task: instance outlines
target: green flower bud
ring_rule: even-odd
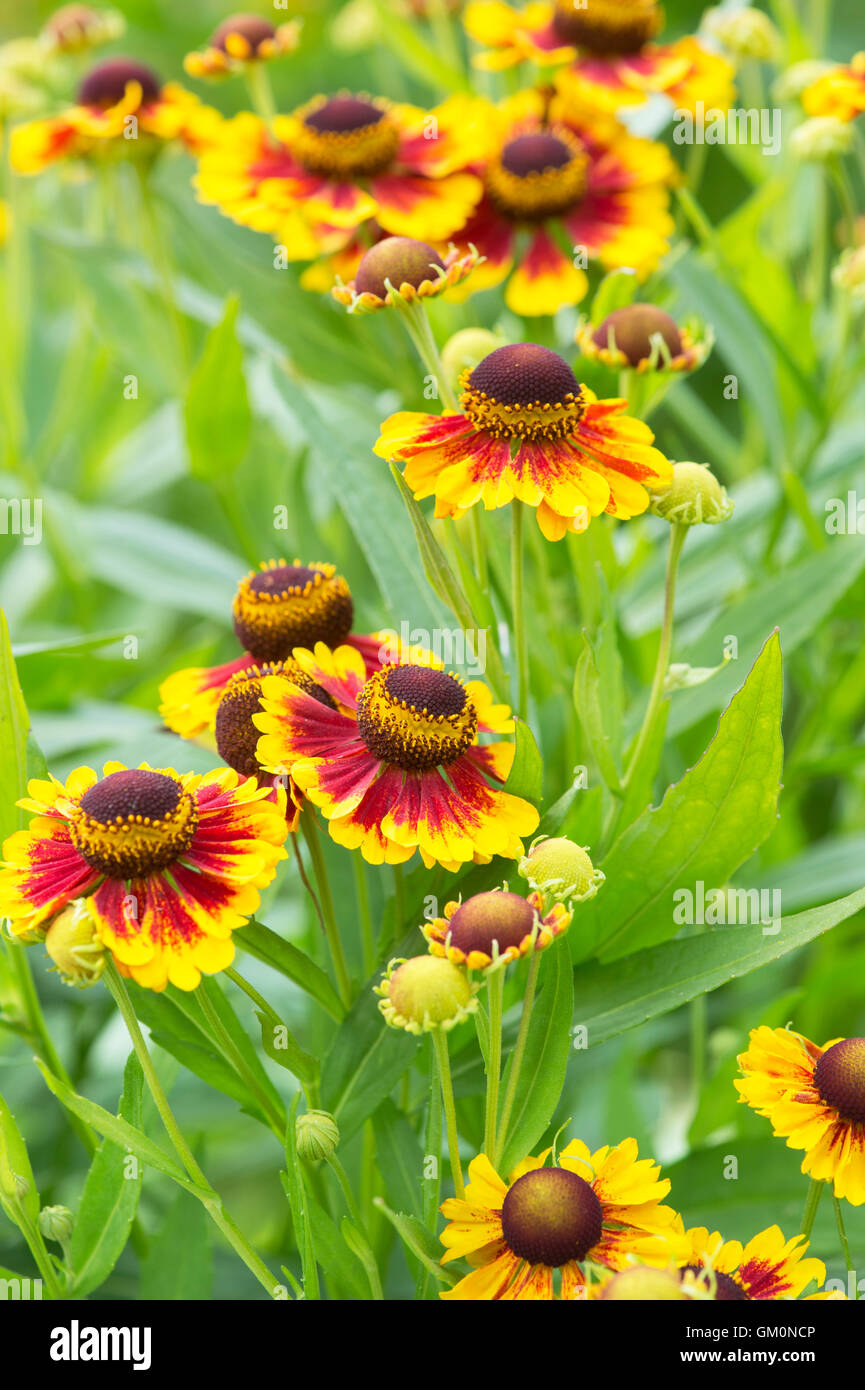
[[[836,66],[831,61],[820,59],[798,61],[779,75],[773,86],[772,91],[774,99],[779,102],[792,102],[798,100],[804,91]]]
[[[74,1218],[72,1213],[67,1207],[60,1205],[43,1207],[39,1214],[38,1221],[39,1228],[43,1236],[63,1246],[67,1244],[71,1238],[74,1225]]]
[[[105,950],[98,936],[97,928],[88,899],[77,899],[54,918],[45,937],[45,947],[64,983],[82,989],[96,984],[105,968]]]
[[[725,490],[707,466],[692,462],[681,462],[673,464],[673,481],[668,489],[653,493],[650,507],[655,514],[670,522],[684,525],[713,524],[727,520],[732,514],[734,507]]]
[[[476,990],[464,969],[440,957],[429,955],[391,961],[381,983],[374,991],[382,996],[378,1005],[388,1025],[414,1033],[421,1033],[440,1027],[447,1030],[466,1018],[477,1009]]]
[[[565,837],[541,837],[532,843],[528,854],[519,861],[518,871],[534,891],[541,893],[546,901],[584,901],[594,896],[605,879],[604,873],[594,867],[588,852]]]
[[[505,345],[506,340],[500,335],[481,328],[468,328],[457,332],[445,344],[441,352],[441,360],[451,385],[457,389],[462,372],[467,369],[473,369],[493,351]]]
[[[652,1268],[647,1266],[633,1266],[618,1273],[606,1283],[600,1296],[603,1301],[686,1301],[687,1295],[683,1290],[679,1272]]]
[[[777,56],[781,46],[780,34],[768,15],[750,6],[735,10],[719,7],[715,7],[708,10],[703,17],[701,28],[735,58],[768,61]]]
[[[309,1161],[316,1162],[330,1157],[337,1148],[339,1141],[339,1131],[337,1123],[331,1113],[321,1110],[312,1110],[298,1117],[296,1123],[296,1148],[300,1157]]]
[[[824,162],[848,153],[852,146],[854,137],[854,128],[852,122],[845,122],[833,116],[818,116],[807,119],[792,132],[789,142],[790,153],[803,162]]]

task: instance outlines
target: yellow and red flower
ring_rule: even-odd
[[[575,1139],[561,1151],[556,1168],[544,1166],[547,1153],[524,1160],[505,1183],[483,1153],[471,1162],[465,1200],[449,1199],[440,1208],[449,1223],[440,1237],[447,1250],[442,1263],[465,1257],[476,1268],[440,1298],[460,1300],[553,1300],[555,1271],[560,1271],[560,1299],[579,1298],[586,1285],[585,1262],[611,1270],[621,1270],[635,1257],[666,1263],[665,1244],[659,1237],[672,1229],[677,1213],[661,1204],[671,1186],[651,1159],[639,1159],[637,1142],[631,1137],[614,1146],[606,1146],[592,1153],[584,1143]]]
[[[531,343],[498,348],[473,369],[462,373],[461,413],[437,415],[401,411],[385,421],[374,452],[385,458],[405,460],[405,479],[417,498],[436,496],[436,516],[459,516],[480,501],[486,509],[497,509],[516,499],[535,508],[539,527],[547,539],[560,540],[568,531],[581,532],[602,511],[626,520],[645,511],[650,501],[647,489],[668,486],[672,479],[672,465],[652,444],[654,436],[644,423],[626,416],[626,400],[599,400],[579,382],[566,362],[551,350]]]
[[[335,842],[360,851],[370,864],[407,862],[418,850],[428,868],[436,862],[453,872],[466,862],[486,862],[496,854],[513,859],[522,853],[521,837],[536,828],[539,814],[529,803],[502,790],[514,758],[512,742],[479,742],[479,736],[513,733],[514,726],[508,707],[494,704],[488,688],[480,681],[466,682],[422,659],[390,663],[368,678],[360,653],[345,645],[332,652],[322,643],[311,653],[297,648],[293,655],[317,690],[312,694],[284,674],[263,680],[261,700],[265,713],[253,719],[263,734],[256,755],[267,772],[288,773],[306,796],[323,811]]]
[[[353,279],[346,285],[340,278],[330,293],[352,313],[372,313],[394,305],[397,299],[408,305],[418,299],[437,297],[463,282],[475,269],[481,259],[474,246],[461,254],[452,245],[444,257],[428,244],[411,238],[389,237],[376,243],[363,253]]]
[[[738,1059],[745,1077],[735,1082],[742,1101],[771,1121],[774,1134],[786,1138],[788,1147],[806,1151],[800,1170],[815,1180],[833,1182],[835,1195],[855,1205],[865,1204],[865,1038],[834,1039],[821,1047],[792,1030],[762,1026],[751,1032],[749,1049]]]
[[[855,54],[849,65],[837,67],[821,76],[802,92],[802,103],[807,114],[813,117],[830,116],[848,123],[865,111],[865,51]]]
[[[83,79],[76,104],[57,116],[20,124],[12,133],[10,141],[10,162],[17,173],[34,174],[61,160],[126,156],[157,148],[162,144],[178,141],[194,152],[202,150],[215,135],[223,121],[218,112],[203,105],[196,96],[174,82],[163,86],[154,71],[132,59],[116,58],[101,63]]]
[[[319,96],[289,116],[277,116],[269,130],[259,118],[246,112],[224,123],[219,142],[202,156],[196,181],[199,197],[239,223],[274,235],[285,244],[290,258],[301,260],[336,251],[351,241],[358,227],[373,221],[383,232],[443,243],[462,227],[483,193],[479,178],[467,170],[484,148],[479,123],[481,104],[469,98],[453,97],[431,112],[378,98],[342,93],[331,97]]]
[[[698,99],[708,107],[726,109],[732,100],[734,69],[728,60],[690,36],[665,44],[652,43],[662,27],[663,15],[657,0],[590,0],[577,7],[572,0],[538,0],[516,9],[500,0],[474,0],[466,8],[464,20],[468,34],[487,49],[472,60],[478,68],[506,69],[526,61],[562,69],[555,80],[562,91],[592,112],[609,112],[644,102],[651,93],[664,93],[677,109],[694,112]]]
[[[258,908],[259,890],[272,880],[278,863],[285,856],[286,820],[254,778],[242,779],[230,769],[199,776],[141,765],[137,770],[112,761],[106,764],[102,781],[89,767],[78,768],[65,782],[32,779],[21,806],[36,815],[28,830],[14,833],[3,845],[5,860],[0,869],[0,914],[11,919],[13,933],[24,936],[49,927],[51,920],[71,902],[85,896],[101,942],[112,952],[121,973],[152,989],[163,990],[168,982],[184,990],[196,989],[201,977],[229,967],[235,954],[230,935]]]
[[[334,646],[346,643],[358,649],[370,674],[383,664],[382,653],[389,641],[388,633],[352,634],[353,604],[348,584],[332,564],[295,560],[289,565],[284,559],[263,562],[259,572],[252,571],[241,581],[233,604],[235,632],[244,648],[243,654],[230,662],[210,668],[187,668],[173,674],[160,686],[160,712],[168,729],[190,740],[213,732],[218,705],[229,681],[243,673],[251,674],[270,662],[285,660],[296,646],[313,647],[319,640]]]
[[[569,927],[573,913],[563,904],[558,902],[545,912],[543,897],[536,892],[525,898],[505,890],[495,890],[474,895],[465,902],[447,902],[443,918],[435,917],[422,927],[431,955],[447,958],[451,963],[473,970],[485,970],[494,965],[505,965],[534,951],[543,950]]]
[[[678,177],[672,160],[664,145],[630,135],[610,118],[587,117],[559,96],[550,100],[539,91],[527,91],[489,110],[487,158],[482,168],[485,191],[483,200],[454,240],[459,247],[474,245],[486,261],[472,279],[473,290],[508,282],[504,300],[515,313],[531,316],[551,314],[563,306],[580,302],[589,288],[584,266],[595,260],[606,269],[630,267],[642,278],[653,271],[666,251],[674,228],[669,209],[669,189]]]
[[[787,1241],[778,1226],[772,1226],[758,1234],[744,1245],[737,1241],[725,1241],[719,1232],[710,1233],[707,1228],[695,1227],[684,1231],[684,1240],[676,1258],[683,1275],[690,1274],[698,1288],[704,1288],[717,1301],[757,1301],[798,1299],[812,1281],[822,1286],[826,1275],[825,1265],[818,1259],[805,1257],[809,1241],[800,1234]]]
[[[293,52],[298,46],[301,26],[294,20],[276,27],[262,16],[246,13],[231,16],[220,24],[213,34],[204,50],[187,54],[184,60],[185,71],[195,77],[220,78],[242,70],[248,63],[268,61]]]

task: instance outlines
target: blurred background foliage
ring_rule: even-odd
[[[166,155],[155,173],[156,217],[170,249],[191,362],[235,294],[253,418],[249,440],[226,489],[190,470],[176,344],[149,254],[153,238],[129,170],[120,170],[107,216],[91,181],[65,168],[9,186],[16,233],[6,250],[7,300],[0,361],[12,389],[0,466],[0,496],[42,496],[46,539],[38,547],[0,536],[0,591],[36,736],[54,774],[112,758],[205,771],[213,757],[160,731],[157,686],[175,669],[234,657],[229,608],[238,577],[258,558],[333,559],[352,585],[359,631],[402,624],[433,628],[447,621],[421,574],[409,525],[386,466],[370,452],[379,421],[400,403],[422,408],[422,377],[391,314],[352,320],[333,302],[300,289],[296,268],[275,269],[271,240],[236,227],[192,196],[189,158]],[[697,313],[715,326],[718,347],[700,374],[675,386],[651,420],[669,457],[709,461],[737,502],[732,522],[691,534],[681,564],[674,660],[716,666],[725,635],[737,637],[739,657],[711,682],[673,696],[659,791],[696,761],[769,632],[778,625],[785,659],[785,779],[778,827],[736,881],[781,890],[785,915],[829,901],[862,885],[865,859],[865,550],[861,538],[826,535],[824,503],[862,485],[865,360],[857,340],[858,383],[838,394],[838,313],[810,307],[799,289],[813,239],[816,170],[716,147],[703,180],[702,201],[716,232],[712,244],[673,255],[645,291],[673,312]],[[674,1202],[687,1218],[743,1240],[774,1221],[795,1232],[805,1192],[796,1157],[737,1098],[731,1082],[748,1027],[788,1022],[818,1040],[865,1032],[865,945],[860,914],[801,951],[708,998],[708,1065],[695,1114],[687,1062],[688,1013],[681,1009],[572,1060],[557,1117],[594,1145],[632,1134],[670,1168]],[[551,547],[532,534],[529,561],[534,726],[543,750],[546,806],[568,788],[575,765],[591,762],[570,696],[582,630],[614,632],[625,678],[625,733],[636,731],[655,656],[663,595],[665,523],[647,517],[624,528],[597,521],[586,536]],[[244,1229],[262,1250],[286,1256],[290,1222],[276,1175],[278,1148],[238,1106],[156,1048],[159,1068],[188,1136]],[[151,1247],[140,1263],[130,1247],[100,1296],[257,1297],[256,1287],[227,1251],[213,1249],[196,1202],[147,1174],[141,1208]],[[445,92],[396,21],[384,42],[348,49],[335,4],[307,2],[301,51],[272,69],[281,110],[341,85],[433,105]],[[79,1090],[114,1111],[120,1089],[125,1036],[102,990],[73,995],[33,955],[51,1032]],[[0,1084],[24,1128],[45,1201],[76,1205],[87,1160],[14,1035],[0,1029]],[[118,0],[129,30],[117,45],[231,113],[246,103],[240,81],[211,87],[183,78],[182,60],[231,9],[215,0]],[[576,314],[524,324],[505,311],[493,290],[457,306],[435,302],[432,315],[438,340],[476,323],[571,350]],[[267,894],[260,919],[309,950],[323,953],[295,874]],[[311,1051],[323,1029],[295,987],[252,961],[248,970]],[[828,55],[845,59],[862,44],[860,0],[835,4]],[[33,33],[54,6],[0,0],[0,40]],[[356,910],[347,855],[328,846],[340,920],[351,925]],[[584,793],[566,828],[584,844],[598,838],[599,797]],[[507,520],[487,514],[495,584],[507,593]],[[695,0],[666,0],[669,31],[693,31],[704,7]],[[470,1133],[476,1065],[468,1032],[458,1090]],[[419,920],[423,894],[447,891],[446,876],[412,872],[407,897]],[[814,1252],[838,1264],[829,1203],[817,1220]],[[390,878],[369,872],[375,916],[386,928]],[[190,1261],[178,1272],[161,1230],[186,1231]],[[849,1214],[855,1264],[865,1268],[865,1208]],[[23,1263],[12,1226],[0,1223],[0,1265]],[[393,1258],[388,1292],[411,1297],[402,1257]],[[738,1181],[721,1177],[727,1154],[739,1157]],[[360,946],[347,931],[350,962],[360,975]],[[608,395],[616,390],[602,369],[590,383]],[[739,378],[738,400],[723,396],[730,372]],[[362,1141],[355,1139],[347,1162],[357,1173]],[[129,376],[138,378],[137,400],[123,394]]]

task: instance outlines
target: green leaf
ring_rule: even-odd
[[[593,326],[598,326],[611,313],[632,303],[635,297],[638,286],[637,276],[632,269],[616,269],[604,276],[599,285],[592,302],[590,318]]]
[[[304,1086],[314,1085],[319,1071],[317,1060],[301,1049],[285,1025],[280,1022],[276,1024],[270,1016],[256,1009],[256,1016],[260,1022],[262,1046],[267,1056],[276,1063],[290,1072],[301,1081]]]
[[[337,1225],[325,1210],[312,1197],[307,1195],[307,1208],[316,1260],[331,1280],[345,1288],[355,1301],[368,1301],[370,1293],[369,1284],[364,1267],[357,1255],[347,1244]]]
[[[34,1221],[39,1217],[40,1198],[25,1142],[16,1122],[4,1098],[0,1094],[0,1202],[10,1219],[17,1225],[19,1207]],[[26,1191],[20,1192],[21,1183],[26,1184]]]
[[[396,463],[391,462],[390,470],[402,496],[414,533],[418,551],[427,581],[434,592],[448,607],[465,630],[473,629],[475,624],[470,605],[459,582],[434,536],[424,514]]]
[[[545,952],[540,975],[541,988],[533,1008],[510,1125],[499,1164],[500,1171],[507,1172],[530,1153],[549,1125],[561,1094],[571,1045],[570,1028],[573,1010],[573,976],[566,937],[562,938]]]
[[[93,1159],[86,1181],[72,1235],[71,1252],[75,1297],[84,1297],[99,1287],[109,1275],[126,1244],[137,1207],[142,1183],[142,1170],[136,1161],[130,1173],[129,1156],[125,1148],[105,1138]],[[135,1052],[128,1057],[124,1077],[124,1087],[119,1106],[119,1116],[139,1131],[142,1126],[143,1073]]]
[[[439,1240],[422,1222],[410,1214],[391,1210],[381,1197],[375,1197],[372,1202],[394,1227],[408,1249],[436,1279],[451,1286],[456,1283],[461,1276],[454,1271],[442,1266],[440,1262],[443,1250]]]
[[[607,882],[599,896],[582,907],[571,935],[582,959],[595,953],[608,960],[674,936],[679,929],[675,916],[675,892],[701,881],[709,888],[721,887],[775,827],[782,761],[781,733],[782,671],[780,646],[776,632],[768,640],[745,683],[722,716],[716,734],[700,761],[668,790],[659,808],[646,810],[620,837],[602,863]]]
[[[736,688],[742,666],[755,660],[767,630],[777,627],[787,657],[818,629],[865,568],[865,549],[859,537],[833,537],[832,545],[794,565],[788,565],[736,602],[728,603],[687,654],[693,664],[715,665],[723,655],[728,636],[736,637],[738,655],[711,682],[672,696],[668,728],[670,735],[678,734],[708,713],[724,706]]]
[[[444,611],[432,597],[418,568],[415,540],[385,463],[370,452],[382,416],[367,394],[324,388],[277,370],[272,363],[261,361],[252,377],[257,414],[268,420],[278,437],[292,449],[307,440],[316,483],[326,490],[343,513],[379,587],[392,617],[410,615],[413,622],[431,631],[443,626]]]
[[[0,609],[0,843],[20,825],[20,818],[15,803],[26,791],[26,778],[29,719],[12,654],[5,614]]]
[[[190,379],[185,406],[186,435],[192,474],[205,481],[218,482],[238,466],[246,454],[250,434],[251,414],[243,366],[243,351],[235,332],[240,300],[232,295],[227,300],[223,319],[208,335],[201,358]]]
[[[587,633],[582,631],[583,646],[577,661],[573,689],[574,703],[590,748],[606,785],[617,794],[621,791],[620,775],[617,765],[617,750],[610,733],[610,718],[613,711],[609,680],[602,680],[594,648]]]
[[[420,1142],[408,1119],[389,1099],[378,1107],[374,1121],[377,1165],[385,1181],[385,1189],[401,1210],[410,1212],[419,1218],[423,1215],[423,1154]]]
[[[574,1019],[587,1028],[589,1047],[597,1046],[621,1033],[792,952],[865,908],[865,888],[855,893],[828,904],[794,916],[781,918],[778,931],[767,935],[760,924],[737,927],[719,927],[691,937],[642,950],[610,964],[586,963],[575,972]]]
[[[338,1122],[342,1140],[348,1139],[379,1106],[412,1063],[418,1046],[417,1038],[399,1029],[389,1027],[384,1021],[371,990],[366,989],[360,996],[338,1031],[323,1061],[321,1082],[323,1107],[333,1113]]]
[[[186,1190],[203,1199],[210,1200],[212,1194],[196,1185],[167,1153],[139,1130],[120,1117],[114,1116],[96,1104],[79,1095],[51,1074],[42,1061],[36,1057],[35,1062],[48,1088],[66,1108],[83,1120],[99,1133],[132,1152],[145,1164],[170,1177]]]
[[[159,995],[130,983],[129,990],[137,1016],[150,1030],[153,1042],[175,1057],[196,1076],[215,1089],[229,1096],[248,1112],[264,1123],[266,1119],[248,1088],[219,1050],[211,1035],[199,1005],[194,997],[169,989]]]
[[[161,1227],[152,1241],[141,1268],[140,1298],[145,1300],[205,1302],[211,1298],[213,1282],[213,1262],[210,1219],[203,1203],[193,1200],[186,1192],[177,1192],[166,1211]]]
[[[513,763],[504,788],[508,793],[525,799],[538,806],[543,796],[543,763],[536,740],[528,724],[516,716],[515,721],[515,750]]]
[[[247,925],[233,933],[233,941],[250,954],[295,983],[315,1000],[339,1023],[345,1016],[345,1009],[328,977],[308,956],[260,922],[250,921]]]

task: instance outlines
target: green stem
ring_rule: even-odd
[[[265,63],[260,61],[254,61],[246,64],[245,71],[246,83],[254,109],[269,130],[277,114],[277,110],[269,77]]]
[[[623,780],[623,787],[627,788],[650,736],[658,709],[664,696],[664,686],[669,663],[672,642],[677,571],[681,553],[689,528],[681,523],[674,523],[671,528],[665,582],[664,610],[658,651],[652,685],[646,710],[640,731]]]
[[[171,1110],[140,1028],[131,999],[113,961],[109,960],[102,978],[113,996],[125,1024],[151,1094],[163,1124],[177,1154],[193,1183],[205,1191],[200,1199],[214,1222],[250,1271],[272,1298],[279,1284],[225,1210],[221,1198],[204,1175],[183,1135]]]
[[[21,1001],[25,1012],[27,1028],[32,1046],[53,1075],[72,1091],[73,1084],[56,1050],[48,1032],[37,991],[26,955],[26,948],[14,941],[7,952],[7,956],[17,977]],[[93,1130],[78,1117],[67,1112],[70,1124],[91,1156],[95,1153],[99,1142]]]
[[[394,931],[393,940],[394,944],[398,943],[405,926],[406,907],[405,902],[405,890],[401,864],[393,864],[394,901]]]
[[[346,1202],[350,1218],[360,1233],[369,1248],[369,1258],[363,1262],[368,1276],[374,1301],[383,1301],[383,1292],[379,1272],[366,1229],[352,1191],[348,1177],[343,1166],[334,1153],[326,1157],[326,1161],[336,1176]]]
[[[210,1026],[219,1047],[228,1062],[256,1100],[267,1118],[271,1128],[280,1140],[284,1138],[287,1114],[275,1108],[271,1099],[265,1092],[223,1023],[207,991],[206,983],[202,982],[196,993],[202,1011]]]
[[[817,1211],[826,1183],[819,1180],[812,1179],[809,1187],[801,1224],[801,1234],[810,1239]]]
[[[419,300],[407,303],[397,297],[395,302],[402,315],[402,319],[408,334],[428,375],[433,378],[439,396],[446,410],[454,412],[458,411],[458,405],[442,362],[423,303]]]
[[[317,884],[319,901],[326,935],[335,971],[341,1001],[347,1009],[351,1006],[352,991],[350,978],[341,941],[324,857],[313,812],[307,808],[301,815],[300,823],[311,859]]]
[[[485,1111],[484,1152],[491,1160],[496,1151],[498,1107],[501,1071],[502,1039],[502,1023],[505,967],[499,967],[488,975],[489,1037]]]
[[[372,974],[375,964],[374,936],[370,905],[368,885],[363,861],[361,855],[352,855],[352,860],[357,906],[361,929],[364,974],[368,976]]]
[[[255,566],[259,565],[260,549],[256,542],[255,538],[239,507],[236,495],[230,484],[225,485],[215,480],[212,485],[212,490],[227,522],[248,562]]]
[[[519,1028],[511,1063],[511,1068],[505,1095],[498,1132],[498,1142],[492,1162],[495,1169],[506,1144],[510,1119],[517,1092],[533,1008],[540,962],[540,951],[534,948],[530,960]]]
[[[845,1228],[841,1204],[839,1199],[833,1192],[833,1201],[836,1224],[847,1274],[854,1273],[854,1288],[853,1297],[858,1301],[858,1284],[855,1278],[854,1266],[850,1250],[849,1243]]]
[[[456,1115],[446,1033],[440,1028],[435,1028],[432,1033],[442,1097],[442,1103],[445,1117],[451,1170],[456,1197],[465,1200],[465,1189],[459,1153]]]
[[[431,1041],[428,1054],[430,1093],[425,1136],[425,1159],[431,1157],[435,1160],[433,1177],[425,1178],[423,1200],[424,1223],[434,1234],[436,1227],[436,1220],[440,1203],[441,1174],[440,1170],[442,1126],[442,1100],[440,1087],[438,1083],[433,1041]],[[429,1282],[429,1271],[422,1262],[416,1286],[416,1302],[425,1300]]]
[[[516,705],[516,713],[525,720],[527,716],[529,681],[527,643],[524,609],[523,504],[515,498],[511,503],[512,519],[511,552],[512,605],[512,624],[518,680],[518,693]]]
[[[57,1276],[55,1267],[38,1226],[23,1209],[19,1208],[17,1222],[48,1291],[52,1301],[61,1301],[64,1297],[64,1291]]]
[[[175,338],[178,363],[183,378],[187,376],[190,357],[186,326],[177,305],[172,261],[159,219],[149,182],[147,169],[136,163],[140,193],[140,201],[146,238],[146,246],[160,286],[165,310]]]

